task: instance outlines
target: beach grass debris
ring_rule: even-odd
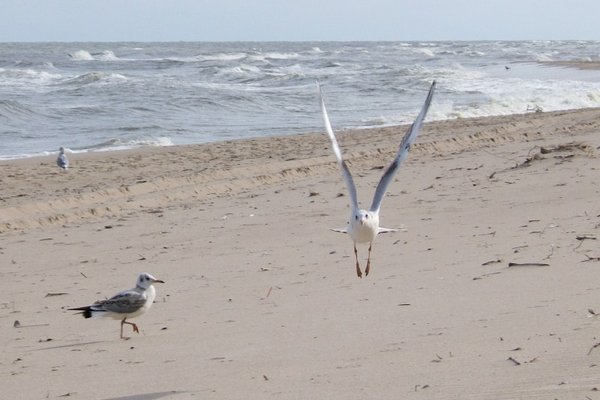
[[[509,262],[508,265],[508,267],[542,267],[549,266],[551,265],[547,263],[533,262],[527,262],[523,263]]]
[[[513,357],[509,357],[507,360],[512,362],[515,366],[520,366],[522,363],[517,360]]]
[[[578,235],[576,236],[576,240],[582,241],[587,240],[595,240],[597,239],[595,235],[589,234],[581,234],[583,235]]]
[[[590,349],[587,354],[588,356],[591,355],[592,352],[595,348],[600,347],[600,342],[599,342],[595,344],[590,348]]]
[[[430,387],[430,385],[426,384],[424,385],[415,385],[414,387],[414,391],[416,392],[420,389],[426,389]]]
[[[13,324],[13,327],[16,328],[22,328],[35,327],[50,326],[50,324],[49,323],[37,324],[33,324],[25,325],[21,324],[19,320],[15,320]]]
[[[273,287],[271,286],[268,291],[266,296],[264,297],[267,298],[270,296],[270,295],[273,289]]]
[[[67,295],[70,293],[64,292],[50,292],[46,294],[45,297],[51,297]]]
[[[524,161],[518,162],[512,167],[503,170],[491,172],[493,173],[487,177],[489,180],[493,179],[497,173],[528,167],[535,161],[539,161],[547,159],[545,156],[553,153],[558,153],[571,152],[568,154],[555,154],[554,158],[562,162],[562,161],[576,157],[576,152],[583,153],[584,156],[591,157],[595,157],[596,155],[593,146],[582,142],[572,142],[570,143],[561,144],[553,146],[537,146],[537,145],[530,149]],[[509,184],[513,182],[505,182]]]
[[[580,262],[584,262],[595,261],[600,261],[600,256],[594,257],[592,257],[586,254],[583,255],[587,257],[587,259]]]
[[[503,261],[500,259],[494,259],[496,260],[491,260],[483,263],[480,265],[485,266],[486,266],[498,263],[500,263]]]

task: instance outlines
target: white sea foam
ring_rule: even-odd
[[[222,53],[202,55],[195,56],[194,60],[215,61],[234,61],[244,59],[248,53],[236,52],[234,53]]]
[[[535,55],[535,61],[542,62],[548,62],[555,61],[550,55],[546,54],[539,54]]]
[[[368,127],[373,126],[381,126],[393,123],[390,119],[383,116],[379,116],[375,117],[365,118],[361,119],[362,124]]]
[[[160,147],[173,146],[174,144],[170,137],[142,137],[138,138],[126,139],[118,138],[112,139],[99,143],[83,147],[69,149],[73,153],[82,153],[102,151],[108,151],[123,150],[149,146],[156,147]]]
[[[94,60],[94,57],[88,51],[84,50],[79,50],[69,54],[69,55],[73,60],[78,61],[90,61]]]
[[[114,53],[114,52],[109,50],[105,50],[100,53],[94,54],[94,58],[98,60],[107,61],[116,61],[121,60]]]
[[[175,145],[170,137],[156,137],[154,138],[143,138],[127,140],[121,139],[114,139],[86,147],[76,148],[71,148],[64,146],[66,152],[72,154],[78,154],[94,152],[101,152],[127,150],[144,147],[166,147]],[[47,150],[29,153],[21,153],[6,155],[0,154],[0,160],[8,160],[44,156],[49,156],[57,154],[57,151]]]
[[[485,85],[480,81],[465,82],[462,88],[455,86],[455,89],[475,93],[480,93],[481,100],[476,103],[467,102],[463,103],[456,101],[452,103],[447,101],[441,105],[436,105],[436,111],[428,117],[435,119],[464,118],[497,115],[504,115],[524,113],[533,110],[551,111],[592,107],[600,107],[600,88],[599,84],[580,82],[580,83],[556,81],[552,82],[537,80],[516,80],[510,84],[511,90],[506,90],[506,81],[489,79]]]
[[[299,64],[294,64],[273,70],[271,74],[276,76],[295,77],[302,77],[312,74],[310,73],[315,71],[311,69]]]
[[[117,61],[121,59],[116,56],[114,52],[110,50],[106,50],[99,52],[91,53],[85,50],[79,50],[72,53],[68,53],[72,60],[79,61],[93,61],[97,60],[102,61]]]
[[[217,74],[223,76],[246,77],[251,76],[261,75],[261,71],[258,67],[246,64],[242,64],[234,67],[230,67],[221,69]]]
[[[97,83],[102,84],[121,83],[128,80],[128,78],[121,74],[117,73],[95,72],[91,72],[82,75],[66,79],[63,83],[77,86],[93,84]]]
[[[294,52],[295,53],[290,53],[272,52],[268,52],[264,54],[265,59],[282,60],[295,59],[299,57],[299,54]]]
[[[428,57],[433,58],[436,56],[434,52],[431,49],[427,48],[414,48],[413,50],[415,53],[424,55]]]
[[[0,86],[4,85],[9,86],[32,88],[33,86],[46,85],[57,81],[61,79],[62,75],[55,73],[27,68],[28,69],[6,69],[0,68]]]

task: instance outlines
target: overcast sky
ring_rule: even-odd
[[[600,39],[600,0],[413,0],[206,0],[0,0],[0,42],[25,41],[302,41],[355,40],[497,40],[560,39]]]

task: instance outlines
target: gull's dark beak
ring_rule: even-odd
[[[162,280],[155,279],[151,282],[154,283],[166,283]]]

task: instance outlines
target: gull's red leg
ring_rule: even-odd
[[[357,253],[356,243],[355,245],[354,243],[354,251],[356,262],[356,268],[357,276],[360,278],[362,278],[362,273],[360,269]]]
[[[365,271],[365,276],[369,276],[368,275],[370,271],[370,259],[372,247],[372,241],[369,246],[368,252],[368,256],[367,263]]]

